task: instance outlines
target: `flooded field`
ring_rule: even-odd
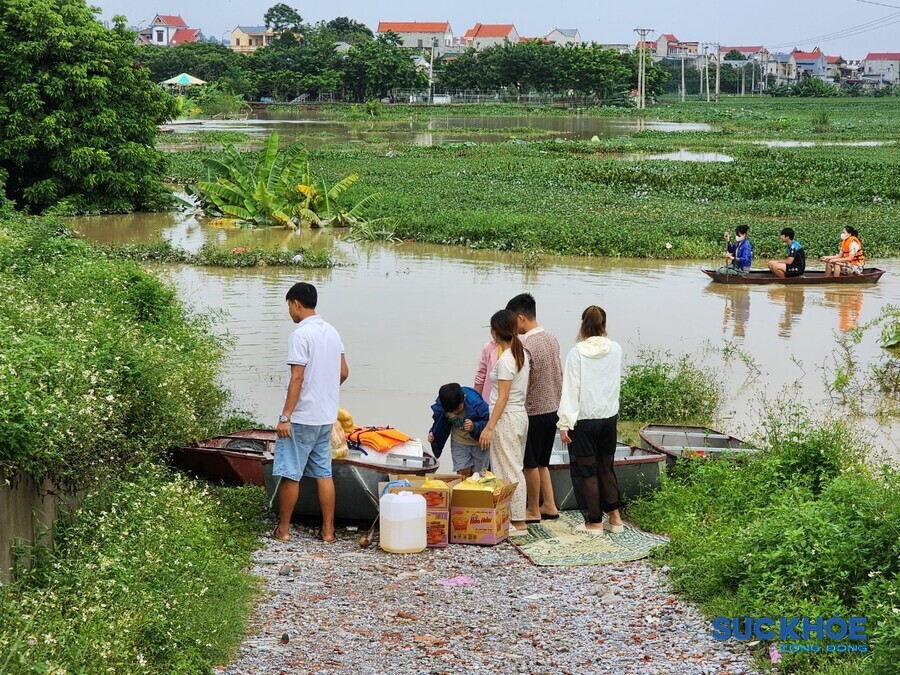
[[[276,131],[286,139],[302,139],[311,150],[327,145],[354,142],[370,142],[373,135],[390,142],[429,146],[452,142],[476,142],[481,143],[500,142],[538,132],[544,138],[562,138],[572,140],[589,140],[593,137],[608,138],[623,136],[646,129],[667,132],[690,131],[710,131],[710,125],[701,123],[680,123],[643,120],[569,116],[565,117],[531,116],[453,116],[411,121],[381,121],[373,119],[364,119],[357,121],[337,121],[289,111],[282,113],[257,113],[249,120],[205,120],[198,123],[193,120],[183,120],[172,125],[176,133],[218,130],[239,131],[261,139]]]
[[[175,266],[163,271],[197,311],[222,311],[221,329],[233,336],[234,347],[226,378],[238,404],[263,421],[274,419],[282,403],[285,341],[292,328],[283,297],[292,283],[305,279],[319,286],[321,314],[341,331],[351,372],[341,400],[360,424],[390,424],[416,435],[425,435],[430,424],[429,408],[439,386],[448,381],[471,382],[482,344],[488,339],[489,316],[515,294],[527,290],[536,295],[541,323],[557,335],[565,352],[572,346],[581,311],[589,304],[598,303],[608,311],[610,336],[621,342],[631,361],[640,349],[690,354],[720,374],[728,394],[723,423],[730,432],[750,436],[757,430],[765,395],[771,400],[781,394],[819,410],[828,399],[823,386],[836,355],[835,336],[875,318],[883,306],[900,298],[900,259],[872,262],[889,271],[876,286],[804,287],[729,287],[713,284],[698,271],[706,263],[547,257],[538,271],[523,271],[520,255],[413,244],[364,246],[346,243],[328,232],[295,234],[280,229],[255,232],[214,230],[178,214],[78,218],[71,222],[88,239],[104,241],[153,241],[163,237],[193,251],[209,239],[233,246],[309,245],[334,247],[344,267],[307,273],[288,268],[229,270]],[[895,458],[900,458],[900,426],[879,429],[879,445]],[[882,356],[871,332],[858,349],[862,367]],[[750,367],[738,354],[750,355]]]

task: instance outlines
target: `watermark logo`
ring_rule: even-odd
[[[818,617],[782,617],[778,618],[764,617],[759,618],[747,617],[715,617],[712,621],[712,636],[715,640],[724,642],[731,638],[742,641],[757,640],[778,642],[777,651],[784,653],[813,652],[868,652],[867,617],[851,617],[847,619],[835,616],[830,618]],[[823,645],[818,642],[830,641]]]

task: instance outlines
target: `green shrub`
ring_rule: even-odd
[[[677,477],[664,476],[660,490],[629,507],[629,516],[645,528],[669,533],[673,541],[656,555],[670,566],[673,584],[712,616],[868,616],[869,658],[828,654],[784,654],[782,672],[816,672],[829,667],[841,672],[881,673],[899,657],[897,636],[900,632],[900,537],[900,473],[893,469],[870,470],[862,460],[864,448],[845,424],[812,425],[797,414],[768,422],[768,437],[760,457],[749,462],[699,461],[681,463]]]
[[[13,215],[0,222],[0,317],[0,473],[29,473],[38,477],[47,475],[82,486],[105,474],[121,473],[175,445],[204,436],[217,426],[229,399],[217,380],[225,353],[225,343],[211,333],[208,318],[191,314],[181,303],[173,290],[132,263],[100,258],[88,244],[70,237],[65,227],[52,220],[35,220]]]
[[[716,380],[714,375],[698,366],[690,355],[683,355],[677,358],[670,353],[642,349],[637,354],[635,363],[627,367],[622,383],[620,401],[620,418],[624,420],[676,424],[710,424],[717,411],[722,393],[722,383]]]
[[[240,638],[256,584],[250,574],[239,570],[248,564],[260,533],[266,495],[258,488],[214,489],[163,470],[144,466],[138,479],[109,483],[84,495],[82,506],[58,532],[55,551],[43,550],[38,562],[28,571],[22,569],[16,582],[0,587],[0,670],[13,673],[96,672],[205,673],[214,664],[227,662]]]

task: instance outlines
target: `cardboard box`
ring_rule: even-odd
[[[426,510],[431,511],[449,511],[451,494],[453,485],[459,483],[462,479],[459,475],[454,474],[450,475],[430,475],[426,478],[443,481],[448,484],[448,488],[424,488],[420,486],[426,481],[424,477],[393,475],[389,475],[390,481],[405,479],[410,483],[411,487],[406,488],[400,487],[394,487],[388,490],[392,493],[398,493],[402,491],[406,491],[422,495],[426,501]],[[386,483],[379,483],[379,498],[383,490]]]
[[[450,543],[485,545],[495,545],[508,538],[510,519],[509,503],[512,495],[518,487],[517,482],[504,487],[496,494],[487,491],[467,490],[453,490],[451,496],[450,521]]]
[[[449,520],[450,518],[448,509],[439,511],[428,511],[426,514],[426,544],[428,548],[440,548],[447,547],[449,543]]]

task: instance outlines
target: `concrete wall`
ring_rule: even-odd
[[[73,498],[58,493],[51,482],[46,480],[39,484],[29,477],[20,476],[8,477],[0,475],[0,581],[4,582],[10,580],[10,569],[13,563],[11,548],[17,538],[31,544],[39,537],[39,543],[50,545],[50,527],[58,517],[61,504],[74,502]]]

